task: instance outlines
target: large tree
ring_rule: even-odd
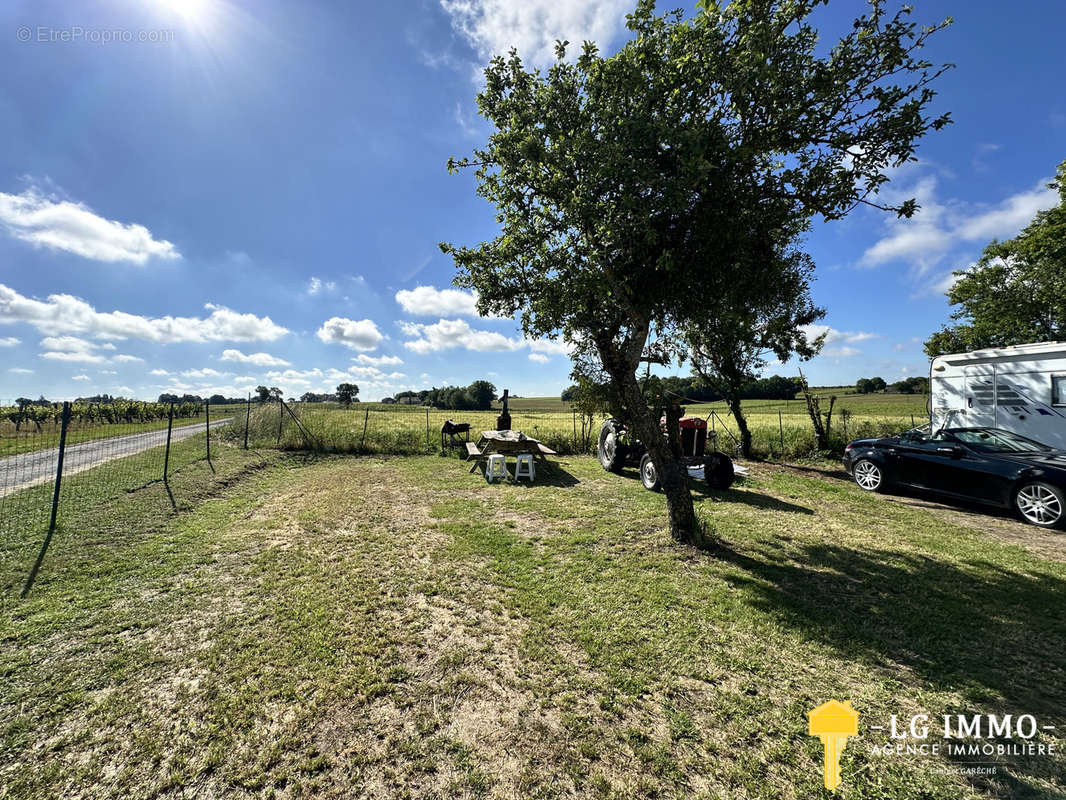
[[[707,305],[705,318],[698,320],[686,333],[685,339],[691,349],[689,355],[694,370],[703,380],[722,394],[738,427],[741,455],[751,457],[752,437],[742,407],[742,394],[768,364],[767,357],[772,355],[782,364],[797,355],[802,359],[810,358],[819,350],[824,340],[824,334],[809,341],[804,328],[824,317],[825,310],[815,306],[810,297],[809,287],[814,265],[804,253],[782,249],[767,253],[757,265],[734,264],[735,273],[747,272],[760,281],[758,292],[753,292],[740,274],[731,286],[720,292],[704,298]]]
[[[356,401],[359,390],[359,388],[356,384],[344,382],[338,385],[335,390],[338,400],[343,406],[347,407]]]
[[[954,272],[956,280],[948,293],[949,303],[958,307],[951,316],[955,323],[934,333],[924,345],[929,356],[1042,341],[1066,339],[1066,160],[1058,166],[1056,177],[1049,187],[1059,190],[1060,203],[1049,210],[1038,212],[1033,221],[1013,239],[990,242],[975,267]]]
[[[885,180],[884,169],[913,158],[915,140],[948,120],[927,115],[937,70],[916,53],[941,25],[918,29],[905,10],[889,15],[879,0],[832,49],[820,45],[809,15],[825,0],[734,0],[729,3],[706,2],[686,21],[679,12],[656,17],[653,0],[641,0],[627,22],[633,37],[615,54],[606,58],[588,41],[576,61],[567,61],[564,42],[557,44],[558,61],[545,73],[527,70],[516,52],[491,60],[478,101],[481,114],[496,127],[486,145],[467,159],[449,161],[449,169],[476,168],[477,192],[497,208],[500,235],[477,246],[440,245],[456,261],[459,285],[478,289],[481,313],[520,316],[524,332],[531,337],[560,336],[594,354],[612,383],[636,434],[646,443],[666,494],[672,535],[685,542],[701,540],[684,469],[660,432],[659,419],[642,394],[636,373],[651,343],[656,356],[683,353],[683,333],[708,320],[708,297],[743,283],[754,298],[762,291],[759,261],[782,241],[793,241],[816,215],[835,220],[872,197]],[[893,210],[909,216],[916,206],[910,200]]]

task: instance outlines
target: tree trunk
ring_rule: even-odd
[[[729,409],[736,422],[740,436],[740,452],[743,458],[750,459],[751,455],[752,436],[742,410],[741,398],[736,394],[731,394],[726,398]]]
[[[680,542],[706,548],[714,541],[703,529],[696,517],[689,486],[687,469],[679,460],[679,455],[663,435],[658,416],[647,404],[635,375],[639,361],[628,359],[613,346],[599,347],[603,366],[619,389],[633,431],[644,445],[657,471],[666,500],[671,537]],[[669,424],[676,427],[680,408],[668,410]],[[638,349],[636,359],[641,355]]]

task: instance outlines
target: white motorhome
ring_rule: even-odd
[[[939,356],[933,359],[930,366],[930,422],[933,431],[943,427],[995,427],[1008,430],[1057,448],[1066,449],[1066,342],[1047,342]]]

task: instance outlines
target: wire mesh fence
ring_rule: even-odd
[[[481,431],[496,429],[499,410],[479,411],[446,410],[415,406],[356,403],[346,406],[334,403],[289,403],[274,401],[250,404],[243,418],[237,413],[230,424],[219,429],[219,438],[248,446],[338,453],[415,455],[447,451],[455,441],[443,432],[447,422],[469,425],[469,436],[475,441]],[[787,405],[779,401],[745,407],[755,455],[760,457],[785,458],[808,456],[817,452],[814,430],[804,405],[794,401]],[[562,455],[594,454],[602,416],[585,416],[575,409],[538,411],[510,410],[510,427],[534,438]],[[830,452],[841,452],[850,439],[896,432],[923,422],[922,418],[908,411],[870,415],[839,408],[830,420]],[[727,412],[710,407],[690,407],[689,414],[707,419],[715,447],[728,452],[735,451],[741,437],[735,421]]]
[[[27,592],[46,552],[52,535],[65,513],[159,482],[167,485],[170,477],[193,462],[210,459],[213,431],[233,421],[233,406],[211,408],[207,403],[135,404],[114,408],[106,404],[38,403],[30,407],[24,402],[0,405],[4,412],[0,422],[0,536],[7,558],[23,557],[31,542],[40,546],[22,591]]]

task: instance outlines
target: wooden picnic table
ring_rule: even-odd
[[[476,443],[466,442],[467,457],[474,460],[470,472],[476,471],[481,464],[487,461],[489,455],[496,453],[506,455],[516,455],[524,453],[528,453],[546,464],[546,455],[556,455],[557,453],[535,439],[526,436],[519,431],[506,430],[504,431],[482,431]]]

